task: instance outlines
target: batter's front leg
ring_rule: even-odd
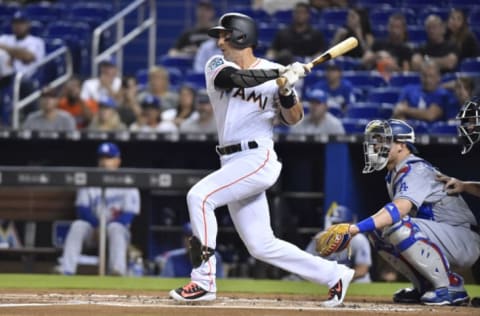
[[[246,199],[228,204],[232,220],[241,238],[245,244],[249,252],[253,257],[293,273],[297,274],[306,279],[319,284],[326,284],[330,287],[334,286],[341,276],[343,271],[342,266],[333,261],[329,261],[317,256],[314,256],[304,251],[292,244],[275,237],[270,224],[270,219],[267,198],[264,192]]]

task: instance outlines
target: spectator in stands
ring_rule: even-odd
[[[98,100],[99,108],[98,113],[94,117],[90,125],[89,124],[89,129],[93,130],[104,131],[111,131],[122,130],[126,129],[125,124],[121,121],[117,110],[118,106],[117,102],[112,98],[107,96],[103,96]]]
[[[446,29],[445,24],[439,16],[431,14],[425,19],[425,28],[427,35],[427,42],[422,46],[417,49],[412,58],[412,67],[414,71],[419,71],[424,61],[431,60],[436,63],[442,72],[452,71],[456,68],[458,61],[458,53],[455,45],[446,41],[445,37]]]
[[[284,11],[291,10],[299,3],[303,3],[308,4],[308,0],[252,0],[252,8],[256,10],[263,10],[269,14],[271,15],[278,11]]]
[[[477,39],[473,32],[469,28],[468,23],[465,14],[462,10],[453,8],[450,12],[447,23],[447,28],[446,37],[447,41],[455,45],[458,53],[459,60],[466,58],[472,57],[476,57],[480,54],[479,44]]]
[[[112,98],[117,99],[121,86],[121,80],[118,76],[118,70],[116,65],[116,61],[112,58],[109,58],[102,61],[99,65],[99,76],[96,78],[91,78],[84,81],[82,87],[80,96],[83,100],[87,100],[92,99],[98,102],[102,97],[108,97]]]
[[[211,1],[207,0],[199,0],[197,4],[196,13],[196,24],[194,27],[183,32],[177,40],[173,48],[169,50],[168,54],[171,56],[184,56],[193,57],[197,51],[198,47],[204,42],[209,39],[207,32],[215,23],[214,19],[215,17],[215,9]]]
[[[189,253],[189,239],[192,235],[191,223],[186,223],[183,225],[182,248],[174,249],[167,252],[157,258],[157,261],[160,266],[160,277],[189,277],[192,270],[192,266]],[[221,255],[216,250],[215,254],[216,260],[216,276],[223,279],[223,267]]]
[[[367,13],[364,9],[352,8],[348,10],[348,13],[345,26],[341,27],[335,32],[331,45],[334,45],[351,36],[353,36],[357,38],[360,44],[354,49],[347,53],[346,56],[361,58],[364,54],[371,46],[373,44],[374,38],[372,34],[369,19]]]
[[[170,83],[170,79],[169,74],[166,68],[159,66],[153,66],[149,71],[149,75],[148,88],[144,91],[139,94],[138,98],[141,102],[145,96],[150,94],[160,99],[163,108],[166,109],[174,108],[178,102],[178,93],[171,90]]]
[[[13,34],[4,34],[0,36],[0,50],[6,51],[11,58],[15,72],[25,72],[28,67],[34,63],[39,61],[45,57],[45,43],[43,39],[30,34],[30,21],[23,12],[17,11],[13,16],[11,24]],[[26,73],[27,77],[32,75],[33,73],[30,72]]]
[[[162,116],[162,121],[171,121],[175,123],[178,127],[181,123],[187,119],[195,119],[199,115],[195,110],[195,104],[196,92],[194,87],[190,85],[183,84],[179,91],[179,99],[176,108],[174,108],[163,111]]]
[[[68,112],[58,109],[58,98],[54,90],[46,88],[42,92],[40,99],[40,110],[30,113],[23,124],[23,129],[47,131],[71,131],[76,129],[75,120]]]
[[[456,117],[458,112],[463,105],[474,96],[473,89],[474,91],[474,80],[470,77],[460,77],[451,82],[446,83],[441,86],[454,92],[453,93],[451,99],[451,106],[449,107],[449,111],[446,116],[449,120],[454,121]]]
[[[130,127],[130,131],[147,132],[174,133],[178,131],[177,127],[173,121],[162,121],[161,116],[161,101],[157,97],[150,95],[146,95],[141,103],[142,113],[137,122],[133,123]]]
[[[342,78],[342,71],[338,64],[331,60],[326,67],[325,80],[322,80],[313,85],[313,87],[307,87],[307,92],[309,88],[314,89],[319,89],[326,92],[327,96],[327,104],[329,108],[336,108],[343,112],[349,104],[356,102],[355,97],[353,92],[354,88],[350,81]]]
[[[81,84],[81,79],[77,77],[73,77],[68,80],[64,86],[63,90],[62,95],[59,101],[59,109],[60,109],[69,113],[75,118],[77,129],[82,129],[88,127],[95,114],[97,114],[98,110],[98,104],[94,99],[84,100],[80,98]]]
[[[295,134],[308,134],[312,135],[325,134],[345,134],[345,131],[341,122],[337,117],[328,112],[327,99],[327,94],[322,90],[317,89],[309,91],[305,96],[304,100],[309,102],[309,112],[301,122],[290,129],[290,133]]]
[[[78,261],[84,244],[92,248],[98,244],[100,216],[101,212],[105,213],[107,223],[106,230],[106,235],[108,242],[108,261],[109,275],[125,275],[127,268],[127,251],[130,240],[130,226],[135,216],[140,213],[140,194],[137,188],[107,188],[103,189],[96,187],[88,187],[77,190],[76,205],[78,219],[73,222],[66,237],[63,254],[61,261],[61,266],[57,268],[58,272],[68,275],[76,274]],[[101,143],[97,150],[98,160],[98,167],[107,170],[117,170],[121,164],[120,150],[115,143]]]
[[[293,61],[294,57],[309,57],[317,55],[324,50],[324,39],[322,33],[314,28],[311,23],[310,5],[303,3],[297,3],[293,12],[293,20],[290,26],[282,29],[276,33],[270,48],[267,52],[267,59],[272,59],[284,65],[289,64]]]
[[[430,122],[438,121],[442,120],[445,121],[449,112],[450,97],[449,92],[440,86],[441,77],[437,62],[430,61],[423,64],[420,71],[421,84],[415,85],[407,85],[400,94],[399,101],[394,110],[393,114],[393,118],[405,120],[410,119],[420,120]]]
[[[391,71],[410,71],[410,61],[412,57],[412,51],[407,42],[408,40],[407,25],[405,17],[402,13],[394,13],[389,17],[388,24],[388,36],[384,39],[375,39],[370,50],[367,50],[363,56],[363,63],[367,69],[375,68],[380,72],[388,70]]]
[[[197,92],[196,101],[196,112],[199,114],[196,117],[186,120],[180,124],[180,132],[189,133],[196,133],[215,134],[217,130],[212,106],[206,90],[201,90]]]
[[[319,13],[323,11],[325,9],[332,7],[332,4],[330,0],[310,0],[309,3],[309,4],[311,8]]]
[[[138,91],[138,87],[136,78],[132,76],[124,76],[122,80],[122,85],[119,94],[119,106],[118,111],[121,120],[125,125],[129,126],[138,120],[142,112],[142,109],[140,105],[137,97]]]
[[[194,71],[199,73],[203,73],[206,63],[210,57],[211,57],[218,54],[222,54],[221,50],[218,47],[215,39],[210,38],[210,39],[202,43],[199,48],[195,56],[193,64],[193,69]]]

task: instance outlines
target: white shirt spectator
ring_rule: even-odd
[[[327,112],[321,122],[314,122],[310,119],[308,114],[301,123],[296,125],[291,128],[290,133],[295,134],[311,134],[309,135],[318,134],[346,134],[342,122],[338,118],[331,114],[332,113]]]
[[[136,122],[131,125],[130,128],[131,131],[140,132],[147,132],[168,133],[175,133],[179,132],[177,127],[173,121],[161,121],[156,127],[152,127],[148,125],[141,125]]]
[[[81,99],[85,100],[92,99],[97,101],[103,96],[110,96],[108,89],[102,86],[99,78],[92,78],[87,80],[83,83],[80,95]],[[119,92],[121,85],[121,79],[117,77],[112,81],[111,90],[115,93]]]
[[[42,60],[45,56],[45,42],[40,38],[32,35],[28,35],[22,39],[17,39],[15,35],[11,34],[0,35],[0,44],[12,47],[25,49],[32,53],[35,57],[35,62]],[[21,72],[25,73],[26,70],[32,63],[27,64],[17,59],[13,59],[13,67],[16,72]],[[33,72],[28,72],[30,73],[26,73],[27,76],[31,76]]]

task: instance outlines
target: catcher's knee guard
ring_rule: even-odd
[[[208,261],[208,260],[211,256],[215,254],[215,250],[206,246],[201,244],[200,240],[195,236],[193,236],[189,238],[189,252],[190,258],[192,265],[194,268],[198,268],[204,261]]]
[[[445,287],[449,285],[449,265],[446,258],[438,246],[433,243],[422,233],[417,225],[413,222],[409,216],[405,216],[402,220],[385,229],[383,233],[384,238],[395,247],[396,251],[406,260],[413,270],[422,276],[430,282],[434,288]]]

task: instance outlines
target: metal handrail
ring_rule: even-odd
[[[101,61],[109,57],[112,53],[116,53],[116,63],[120,75],[122,74],[123,62],[123,51],[121,48],[143,32],[148,28],[149,30],[148,53],[148,67],[154,66],[155,60],[156,38],[156,0],[137,0],[129,5],[124,9],[108,20],[96,28],[93,33],[92,45],[91,76],[93,77],[97,76],[98,66]],[[146,19],[126,35],[124,33],[124,26],[125,16],[137,9],[139,9],[139,22],[143,19],[145,7],[141,6],[149,2],[150,10],[149,19]],[[116,42],[99,54],[101,34],[116,23]]]
[[[20,112],[22,109],[33,101],[40,97],[41,93],[41,89],[38,89],[22,99],[20,99],[20,90],[21,82],[25,74],[32,73],[42,66],[64,54],[66,59],[66,73],[45,85],[51,88],[56,88],[68,80],[73,74],[73,68],[72,59],[70,51],[67,46],[62,46],[49,54],[44,58],[38,62],[30,66],[23,72],[17,72],[14,79],[13,88],[13,102],[12,125],[14,129],[19,128],[19,124]]]

